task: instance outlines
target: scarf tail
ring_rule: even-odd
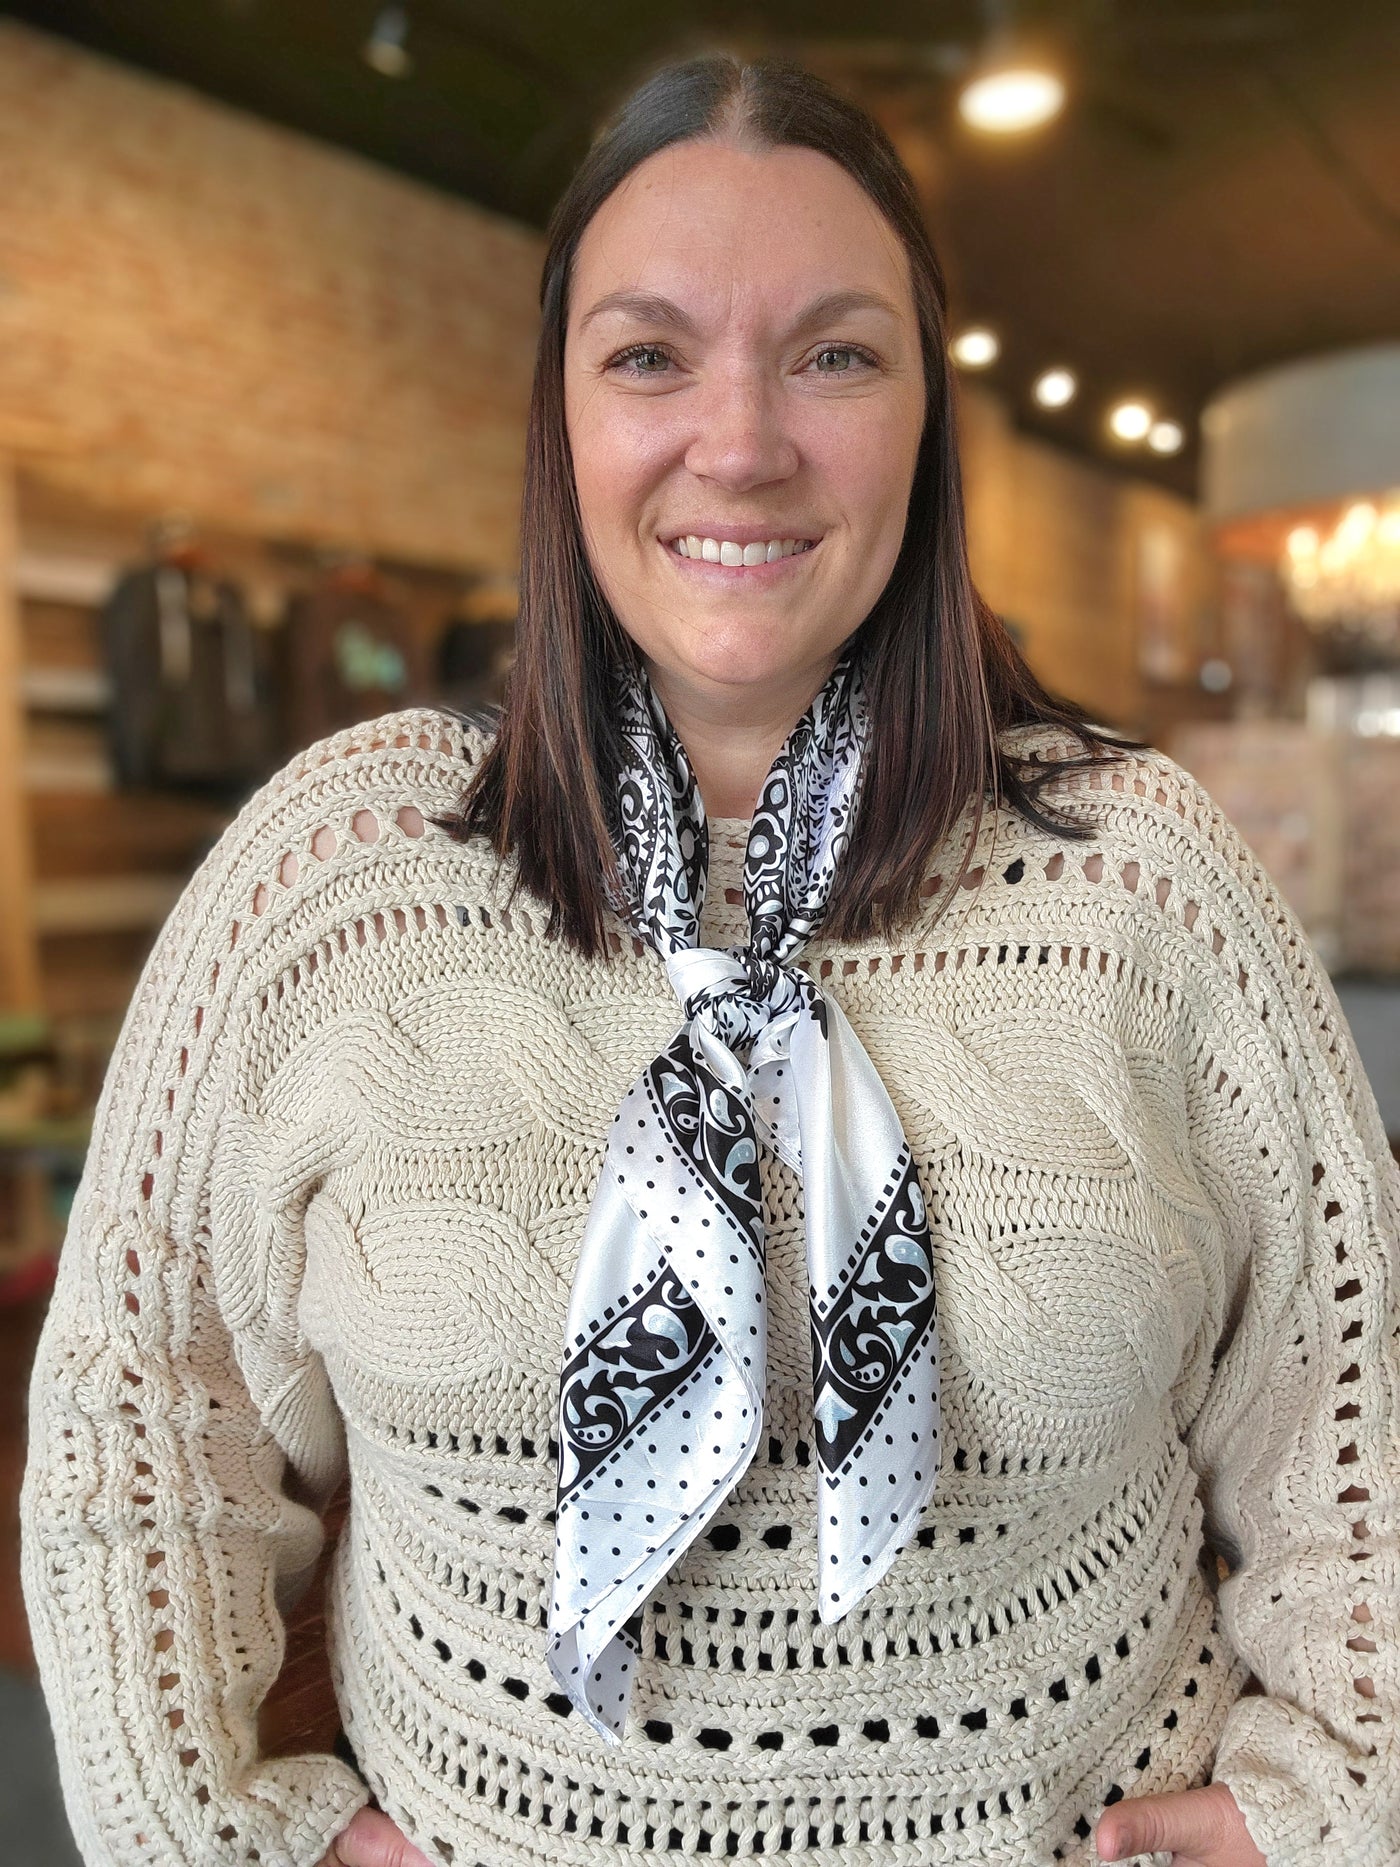
[[[818,1471],[818,1607],[823,1621],[841,1620],[877,1584],[912,1535],[918,1517],[934,1493],[940,1458],[937,1307],[927,1214],[915,1162],[889,1095],[838,1003],[819,992],[811,1017],[797,1021],[790,1036],[795,1109],[801,1144],[813,1362],[813,1403]]]
[[[635,1677],[635,1641],[625,1629],[660,1580],[703,1531],[745,1472],[760,1440],[766,1372],[765,1296],[756,1135],[744,1070],[716,1040],[685,1028],[634,1084],[619,1109],[583,1241],[569,1309],[569,1353],[560,1384],[556,1564],[550,1613],[549,1663],[563,1691],[603,1736],[621,1734]]]

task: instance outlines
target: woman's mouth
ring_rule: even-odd
[[[810,538],[777,537],[745,542],[716,537],[687,534],[670,538],[667,547],[673,555],[731,568],[751,567],[806,553],[814,549],[818,540]]]

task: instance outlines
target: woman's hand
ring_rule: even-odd
[[[334,1839],[319,1867],[434,1867],[433,1863],[410,1843],[400,1830],[386,1815],[366,1807],[359,1810],[344,1831]]]
[[[1100,1861],[1112,1862],[1155,1851],[1171,1851],[1172,1867],[1269,1867],[1266,1860],[1249,1835],[1237,1803],[1227,1785],[1214,1783],[1199,1789],[1124,1799],[1111,1806],[1099,1820],[1095,1839]]]

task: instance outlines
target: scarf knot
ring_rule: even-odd
[[[748,1061],[759,1038],[771,1025],[810,1005],[817,991],[811,980],[797,966],[761,956],[750,949],[737,953],[715,948],[694,947],[669,956],[667,970],[686,1017],[717,1037],[729,1050]]]

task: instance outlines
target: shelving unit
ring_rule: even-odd
[[[134,983],[135,970],[195,861],[228,821],[228,808],[210,800],[169,795],[124,795],[114,787],[106,736],[109,690],[98,631],[99,610],[124,566],[142,555],[148,525],[138,516],[98,512],[13,467],[8,475],[11,549],[2,563],[14,677],[11,730],[20,754],[0,779],[15,842],[25,844],[6,897],[22,900],[26,951],[12,954],[2,1000],[10,1009],[34,1011],[71,1028],[79,1019],[89,1039],[103,1054]]]
[[[106,732],[111,698],[99,630],[101,609],[120,572],[146,555],[157,513],[99,510],[65,489],[59,477],[0,455],[0,1024],[0,1303],[17,1278],[23,1286],[55,1252],[107,1056],[151,942],[197,863],[225,827],[238,801],[170,791],[124,792],[114,782]],[[292,594],[321,575],[325,559],[316,544],[243,538],[200,527],[198,537],[218,570],[240,582],[255,620],[276,627]],[[462,572],[414,565],[386,567],[394,598],[429,651],[449,614],[461,609]],[[50,1086],[47,1098],[25,1097],[37,1070]]]

